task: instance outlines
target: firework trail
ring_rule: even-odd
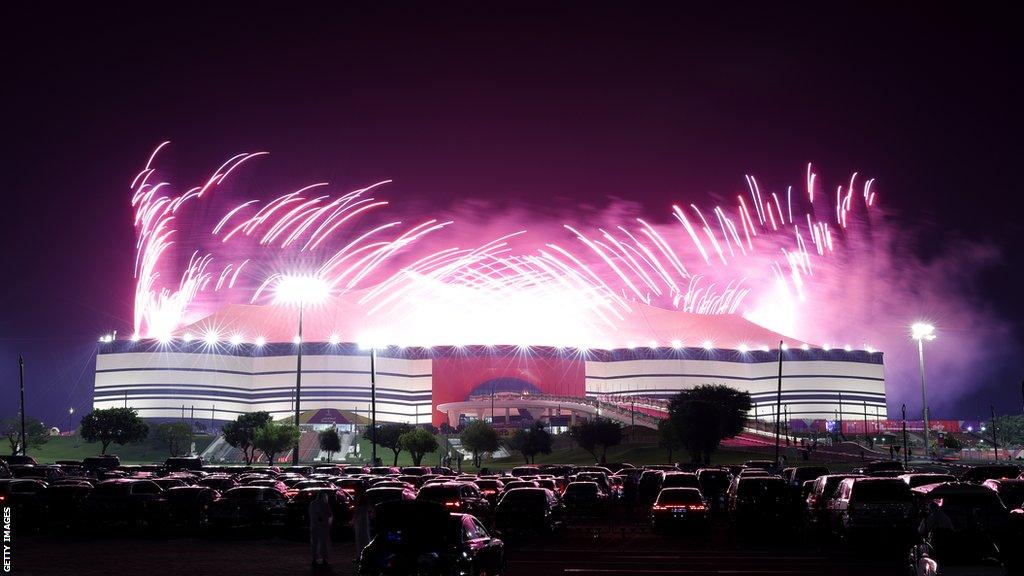
[[[815,271],[841,258],[842,244],[868,216],[877,203],[873,180],[859,181],[856,172],[832,195],[818,189],[817,175],[808,163],[803,190],[767,191],[755,177],[746,175],[746,188],[731,205],[703,207],[693,203],[670,206],[675,225],[656,225],[641,217],[605,222],[594,228],[564,222],[557,232],[520,229],[495,234],[488,240],[455,246],[455,239],[487,237],[478,230],[459,230],[454,219],[430,218],[411,223],[386,217],[395,210],[377,195],[389,181],[338,194],[325,181],[311,184],[269,199],[248,197],[238,202],[239,188],[231,179],[267,152],[240,153],[228,159],[197,186],[181,190],[160,178],[156,162],[167,141],[156,148],[130,186],[136,233],[135,334],[165,339],[215,309],[231,303],[268,303],[276,283],[296,269],[325,281],[333,297],[353,299],[370,324],[387,325],[387,319],[402,318],[402,332],[391,336],[413,343],[427,340],[442,343],[530,342],[541,325],[553,343],[624,345],[610,339],[623,319],[648,307],[706,315],[742,315],[771,329],[792,335],[801,306],[815,289]],[[211,219],[216,221],[197,236],[184,236],[181,224]],[[439,336],[437,326],[452,327]]]

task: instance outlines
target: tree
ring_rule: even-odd
[[[41,446],[47,442],[49,438],[49,431],[43,423],[34,418],[26,417],[25,423],[26,443],[29,447],[35,448]],[[20,451],[21,435],[20,437],[21,423],[20,418],[8,418],[3,420],[0,426],[11,447],[11,454],[14,455]]]
[[[943,447],[947,449],[955,450],[959,450],[963,447],[960,442],[956,437],[948,433],[943,436]]]
[[[671,418],[662,419],[658,424],[658,429],[659,447],[665,448],[668,453],[668,462],[673,463],[673,452],[682,447],[681,440]]]
[[[110,443],[116,443],[122,445],[141,442],[148,436],[149,427],[138,415],[134,408],[111,408],[109,409],[97,409],[88,414],[82,419],[80,431],[82,437],[88,442],[100,442],[102,446],[101,454],[105,454]]]
[[[593,420],[582,422],[570,430],[570,435],[579,446],[591,454],[595,460],[602,463],[606,462],[606,453],[608,448],[621,443],[623,433],[620,425],[612,420],[596,418]],[[600,449],[600,457],[597,455]]]
[[[373,443],[380,447],[388,449],[393,452],[393,466],[398,466],[398,456],[402,450],[399,441],[400,437],[414,428],[408,423],[385,423],[377,426],[376,430],[372,432],[370,439]]]
[[[222,427],[222,434],[225,440],[229,445],[242,451],[246,465],[251,465],[255,457],[254,435],[256,430],[272,420],[269,413],[264,411],[260,411],[239,415],[234,422],[229,422]]]
[[[527,430],[517,430],[515,434],[508,440],[506,444],[509,449],[513,451],[520,452],[523,456],[526,464],[534,463],[536,454],[540,453],[545,454],[551,454],[552,442],[551,434],[546,431],[543,422],[537,421]]]
[[[474,465],[479,468],[482,454],[496,451],[500,447],[499,437],[493,428],[486,422],[482,420],[475,420],[467,424],[460,434],[460,439],[463,446],[472,453]]]
[[[1019,446],[1024,445],[1024,415],[1007,415],[996,418],[996,440],[1000,446]],[[986,440],[991,438],[991,431],[981,434]]]
[[[273,465],[277,455],[293,447],[298,443],[301,433],[297,425],[289,424],[281,424],[270,421],[255,430],[253,439],[255,448],[261,451],[267,457],[268,465]]]
[[[156,427],[156,435],[159,441],[167,446],[171,456],[176,456],[187,453],[191,445],[193,434],[192,428],[188,424],[181,422],[165,422]]]
[[[399,436],[399,446],[410,453],[414,466],[420,466],[423,458],[425,454],[434,452],[438,449],[439,445],[435,436],[428,431],[422,428],[415,428]]]
[[[751,403],[750,394],[722,385],[701,385],[692,389],[681,391],[669,404],[669,417],[679,437],[681,445],[690,453],[692,461],[696,463],[710,464],[711,454],[716,450],[723,439],[735,436],[742,431]]]
[[[332,426],[331,428],[321,431],[318,436],[320,450],[328,452],[328,461],[332,460],[332,455],[341,450],[341,440],[336,428]]]

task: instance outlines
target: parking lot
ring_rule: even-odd
[[[902,556],[895,550],[880,547],[869,553],[854,553],[834,547],[824,550],[809,545],[799,536],[787,535],[731,542],[723,526],[717,526],[708,539],[694,539],[681,534],[666,536],[652,533],[645,525],[631,524],[572,526],[550,539],[507,542],[507,575],[537,576],[560,574],[796,574],[865,575],[903,574]],[[352,561],[356,549],[351,541],[336,542],[332,547],[330,567],[311,567],[308,543],[294,539],[238,534],[227,537],[197,538],[165,538],[96,534],[89,536],[29,536],[15,541],[14,573],[35,575],[78,574],[83,576],[117,574],[211,574],[224,575],[329,574],[346,575],[355,573]]]

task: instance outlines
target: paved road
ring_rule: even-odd
[[[667,537],[654,534],[640,526],[595,528],[576,527],[549,541],[508,542],[507,553],[508,576],[587,575],[691,575],[720,574],[866,576],[903,575],[898,553],[883,554],[876,550],[858,553],[840,550],[821,551],[807,545],[802,538],[782,535],[769,542],[731,542],[720,529],[707,540],[697,540],[680,535]],[[332,566],[326,570],[310,568],[308,543],[283,538],[227,537],[204,539],[184,537],[164,538],[121,535],[69,537],[17,537],[13,553],[14,574],[41,575],[55,574],[93,576],[144,574],[148,576],[171,574],[231,576],[236,574],[257,576],[287,574],[352,575],[353,543],[336,543],[332,550]]]

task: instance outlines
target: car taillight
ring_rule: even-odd
[[[481,491],[481,493],[485,495],[491,495],[496,493],[496,491],[494,490],[486,489]]]
[[[461,502],[459,501],[447,501],[446,503],[445,501],[445,506],[453,508],[460,508],[461,506]]]
[[[694,505],[689,505],[688,504],[687,509],[691,510],[698,511],[706,510],[707,508],[705,505],[701,504],[692,504]]]

